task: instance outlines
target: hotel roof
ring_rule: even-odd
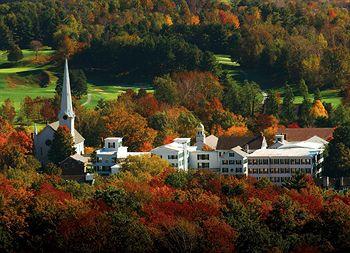
[[[314,136],[317,136],[327,141],[329,141],[333,136],[334,128],[279,128],[277,133],[279,134],[283,134],[284,135],[286,140],[289,141],[304,141],[309,139]]]

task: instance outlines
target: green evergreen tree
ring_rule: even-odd
[[[179,99],[178,97],[177,84],[171,79],[170,75],[166,75],[162,77],[156,77],[154,81],[155,90],[154,94],[157,100],[168,104],[173,105],[177,103]]]
[[[283,101],[282,106],[282,119],[287,123],[294,122],[296,119],[295,109],[294,102],[294,94],[292,89],[287,83],[285,87],[285,92]]]
[[[267,97],[265,103],[265,112],[266,114],[270,114],[276,116],[278,116],[279,112],[279,104],[278,97],[276,92],[272,90],[269,90],[267,93]]]
[[[301,79],[299,86],[299,89],[300,93],[304,100],[307,99],[308,99],[309,94],[308,90],[308,86],[306,84],[304,79]]]
[[[6,26],[2,20],[0,20],[0,50],[9,50],[11,46],[12,44],[13,46],[13,37],[12,33],[7,25]]]
[[[57,164],[62,161],[66,158],[76,153],[76,151],[74,145],[74,141],[72,136],[70,133],[69,129],[65,126],[60,126],[54,134],[54,138],[52,142],[51,147],[48,153],[49,160],[54,163]]]
[[[339,127],[334,131],[333,138],[330,142],[327,148],[324,165],[324,175],[335,177],[350,176],[350,125]]]
[[[301,105],[300,104],[299,113],[299,122],[301,126],[305,126],[307,127],[311,125],[312,123],[312,118],[310,114],[311,109],[312,105],[309,99],[304,99]]]
[[[322,96],[319,88],[318,87],[315,91],[314,96],[314,101],[318,100],[322,100]]]

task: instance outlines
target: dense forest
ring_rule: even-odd
[[[350,221],[350,196],[331,190],[323,190],[317,187],[309,177],[298,175],[283,187],[276,186],[266,179],[258,181],[226,177],[204,171],[192,172],[184,172],[168,169],[165,161],[155,157],[134,157],[127,160],[120,174],[106,179],[97,177],[94,185],[80,184],[73,181],[63,181],[53,166],[43,174],[38,174],[36,170],[41,166],[30,156],[16,156],[15,166],[0,174],[0,251],[5,252],[188,252],[339,252],[347,252],[350,247],[349,241]],[[12,144],[18,147],[24,147],[22,143]]]
[[[88,154],[101,145],[101,139],[112,136],[122,136],[124,145],[131,151],[148,151],[157,146],[171,142],[176,137],[194,137],[199,123],[203,123],[208,134],[219,136],[243,136],[263,133],[270,144],[279,127],[336,127],[334,136],[325,155],[325,174],[334,177],[350,176],[350,7],[348,1],[258,0],[217,1],[199,0],[61,0],[0,1],[0,50],[7,51],[7,63],[1,63],[0,68],[21,65],[23,56],[21,49],[30,48],[37,53],[44,45],[54,49],[55,56],[39,56],[25,61],[36,66],[51,65],[56,73],[62,73],[62,60],[67,56],[70,61],[70,73],[77,130],[84,136]],[[155,157],[142,156],[127,159],[120,174],[107,178],[97,177],[94,186],[62,180],[56,160],[44,167],[33,157],[32,124],[56,121],[59,108],[62,76],[58,76],[55,97],[25,97],[17,111],[10,97],[0,105],[0,251],[16,252],[174,252],[345,252],[350,250],[350,193],[323,189],[316,186],[312,178],[298,174],[282,186],[274,186],[267,180],[241,179],[200,171],[181,172],[173,170],[165,161]],[[101,99],[94,108],[85,108],[80,101],[87,93],[87,76],[93,74],[130,81],[151,80],[155,92],[130,89],[109,101]],[[239,80],[216,62],[215,53],[228,55],[243,68],[252,70],[269,77],[273,88],[268,90],[249,78]],[[343,102],[337,107],[323,101],[322,92],[326,89],[338,89]],[[35,78],[40,87],[47,87],[52,81],[52,74],[40,70]],[[296,95],[303,97],[301,103],[294,102]]]
[[[342,87],[348,84],[350,70],[349,5],[348,1],[276,1],[270,0],[258,1],[254,0],[224,1],[159,0],[161,1],[143,0],[132,1],[128,0],[72,1],[4,1],[0,6],[0,49],[8,49],[16,44],[22,48],[29,47],[31,41],[36,40],[60,50],[67,55],[79,55],[74,60],[86,68],[103,69],[116,74],[134,73],[154,76],[180,70],[213,70],[209,52],[231,54],[234,60],[249,68],[257,68],[280,80],[298,83],[301,79],[305,80],[310,89],[325,87]]]

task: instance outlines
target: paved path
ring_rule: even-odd
[[[87,101],[82,104],[82,106],[84,106],[90,103],[91,102],[92,94],[88,93],[87,97]]]

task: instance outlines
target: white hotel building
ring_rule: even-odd
[[[279,142],[271,146],[271,148],[263,150],[257,150],[248,156],[248,175],[259,179],[263,177],[266,177],[276,184],[280,184],[287,179],[291,178],[294,173],[304,173],[316,176],[320,174],[322,167],[324,146],[328,143],[320,138],[316,136],[305,141],[297,142],[289,142],[283,141],[283,143]],[[276,138],[281,138],[277,134]]]
[[[260,135],[248,137],[217,137],[213,135],[206,137],[204,127],[202,124],[197,128],[196,143],[192,147],[190,144],[191,138],[177,138],[171,143],[160,146],[150,151],[151,155],[156,155],[168,161],[171,166],[180,170],[197,169],[202,169],[211,170],[224,175],[231,175],[243,177],[251,176],[258,179],[266,177],[276,184],[280,184],[285,180],[298,172],[310,174],[315,176],[319,175],[322,169],[323,155],[324,149],[328,142],[317,136],[307,136],[308,139],[300,141],[286,141],[286,133],[276,135],[275,143],[268,148],[264,136]],[[122,138],[106,138],[104,147],[96,152],[96,162],[94,165],[98,173],[105,175],[114,174],[118,172],[122,161],[130,155],[135,155],[150,154],[146,152],[128,152],[126,147],[122,146]]]
[[[97,173],[101,175],[109,175],[118,173],[120,168],[120,163],[124,160],[129,156],[135,156],[139,155],[148,154],[147,152],[128,152],[128,147],[122,146],[122,137],[111,137],[105,139],[103,148],[96,151],[96,156],[94,164],[94,167]]]

